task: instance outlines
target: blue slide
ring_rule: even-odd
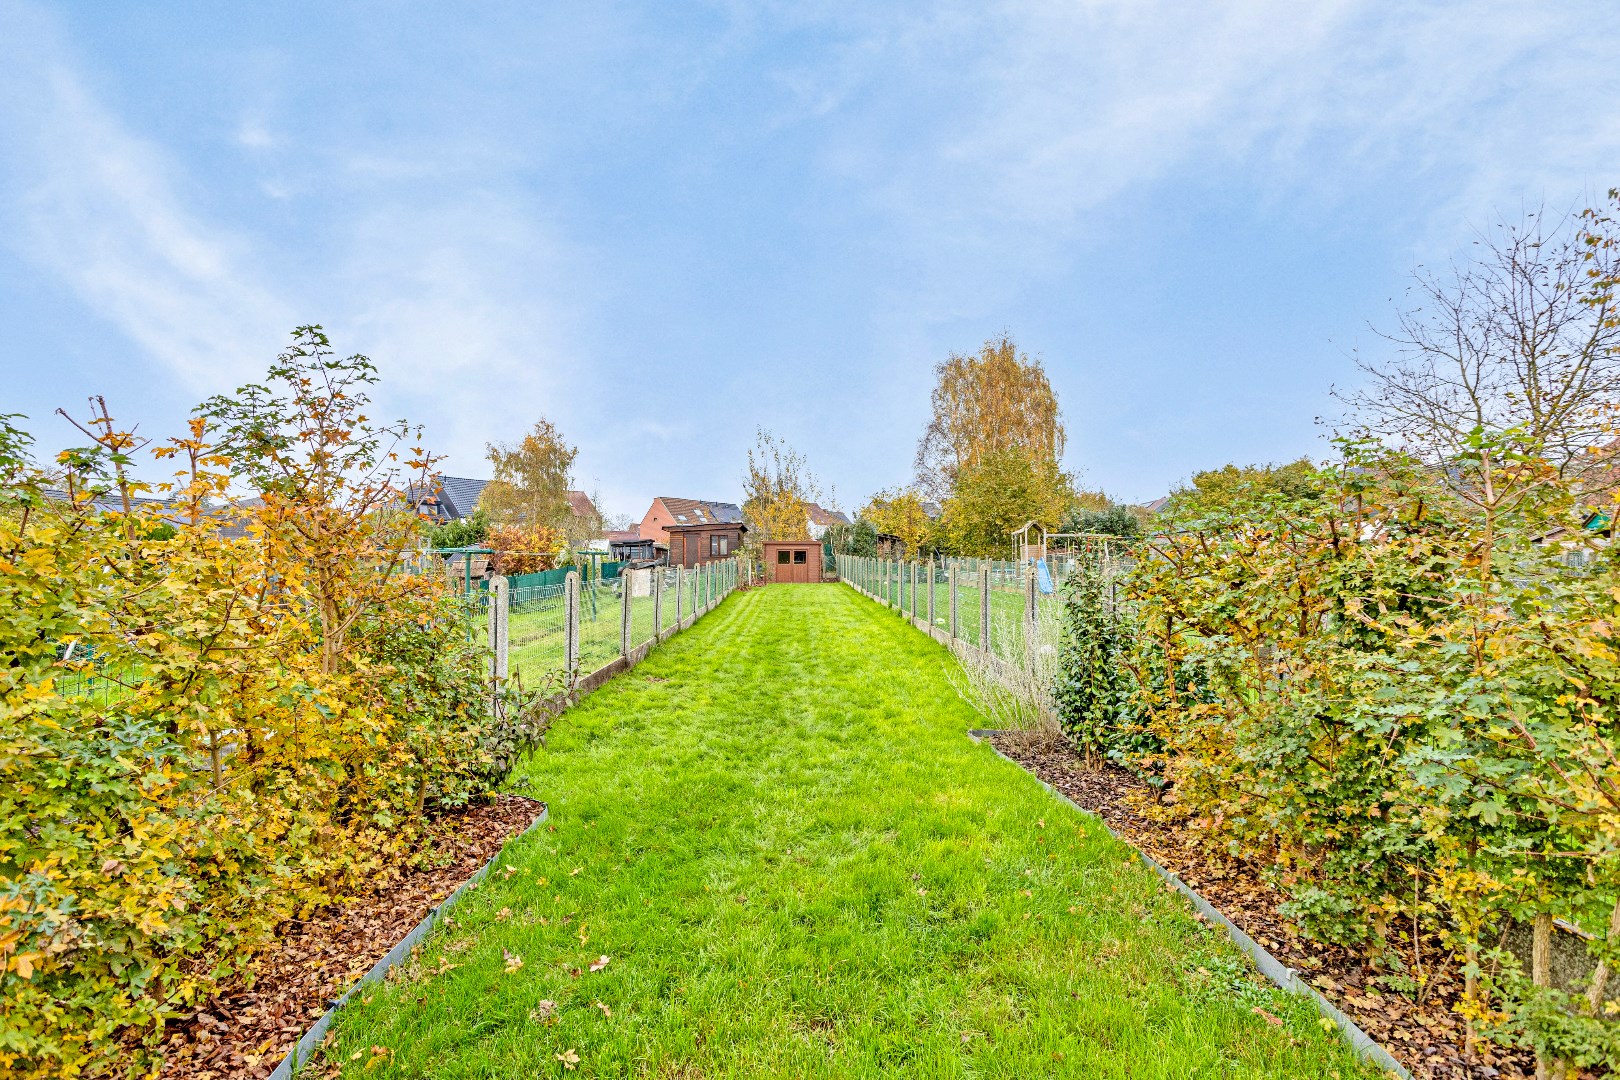
[[[1044,594],[1051,594],[1055,591],[1053,581],[1045,559],[1036,559],[1036,581],[1039,591]]]

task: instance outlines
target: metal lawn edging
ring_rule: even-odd
[[[296,1045],[269,1076],[269,1080],[291,1080],[310,1060],[339,1012],[356,992],[366,985],[381,980],[392,967],[407,958],[438,921],[449,913],[462,896],[480,883],[511,843],[527,835],[549,819],[549,806],[543,804],[539,816],[521,832],[507,839],[496,853],[470,878],[441,901],[383,957],[365,974],[343,993],[305,1033]]]
[[[1320,1014],[1335,1024],[1360,1058],[1379,1066],[1405,1080],[1413,1080],[1412,1074],[1381,1045],[1297,973],[1267,951],[1176,875],[1114,831],[1104,818],[1080,806],[1063,793],[989,743],[994,753],[1031,776],[1049,792],[1081,813],[1100,822],[1111,835],[1130,846],[1151,869],[1191,901],[1195,909],[1208,920],[1222,926],[1236,945],[1252,960],[1259,972],[1284,990],[1309,997]],[[971,729],[967,735],[977,742],[1003,732],[987,729]]]

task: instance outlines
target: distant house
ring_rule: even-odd
[[[421,515],[440,522],[455,521],[470,517],[489,481],[438,474],[424,487],[412,487],[406,494]],[[600,519],[597,510],[589,496],[584,491],[570,490],[565,493],[572,516],[594,528]]]
[[[849,518],[840,511],[825,509],[814,503],[806,503],[808,522],[808,533],[812,540],[820,540],[830,526],[841,524],[851,524]]]
[[[669,497],[658,497],[653,500],[637,531],[641,539],[667,545],[669,566],[691,567],[712,560],[731,557],[739,551],[746,528],[740,506],[726,502]]]
[[[488,481],[436,474],[424,485],[414,485],[407,490],[407,498],[420,515],[440,523],[460,520],[471,516]]]

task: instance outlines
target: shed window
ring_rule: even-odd
[[[797,565],[801,565],[806,563],[807,552],[803,550],[797,550],[793,552],[793,563]]]
[[[779,565],[786,565],[790,563],[790,552],[786,550],[779,550],[777,554],[777,561]]]
[[[719,539],[719,554],[725,557],[729,552],[729,542],[730,538],[722,535]]]
[[[719,553],[719,538],[716,536],[711,534],[710,539],[710,553],[712,557]]]

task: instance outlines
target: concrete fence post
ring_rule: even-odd
[[[954,567],[948,567],[946,572],[948,587],[950,636],[953,641],[959,639],[960,629],[960,599],[958,573]]]
[[[507,680],[509,673],[508,624],[509,610],[509,583],[506,575],[496,575],[490,580],[489,597],[489,643],[491,654],[491,675],[498,687]]]
[[[632,625],[634,578],[634,571],[621,570],[620,576],[621,590],[621,625],[620,629],[621,645],[621,655],[628,657],[632,647]]]
[[[981,565],[979,572],[980,606],[980,648],[986,651],[991,651],[991,614],[990,591],[990,570],[988,566]]]
[[[936,617],[935,582],[935,561],[931,555],[927,565],[927,599],[926,608],[928,625],[931,635],[935,624]]]
[[[675,567],[675,574],[676,602],[674,630],[680,632],[683,620],[683,609],[685,588],[683,567]]]
[[[1037,578],[1035,560],[1030,559],[1026,561],[1024,569],[1025,615],[1026,621],[1032,625],[1036,622],[1038,616],[1037,595]]]
[[[661,640],[663,624],[662,602],[663,596],[663,585],[665,570],[660,567],[655,567],[650,571],[653,575],[652,586],[654,642]]]
[[[565,669],[568,685],[572,686],[577,678],[579,662],[580,592],[580,579],[577,571],[570,571],[565,578],[564,608],[565,624]]]

